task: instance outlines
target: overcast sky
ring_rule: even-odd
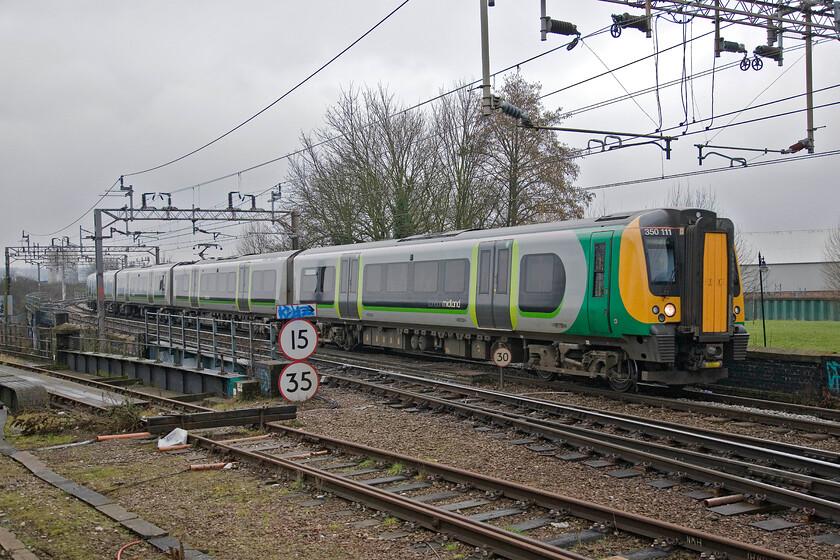
[[[350,44],[400,4],[401,0],[312,1],[52,2],[32,1],[0,3],[0,239],[4,246],[18,246],[24,229],[34,242],[49,245],[53,237],[67,236],[78,244],[80,226],[92,231],[92,212],[77,222],[120,177],[171,161],[209,142],[254,115]],[[244,170],[298,150],[300,135],[322,126],[325,111],[347,88],[383,85],[407,106],[428,99],[460,82],[481,78],[479,1],[411,0],[387,21],[306,84],[236,132],[195,155],[157,171],[126,178],[138,192],[171,192]],[[658,125],[660,103],[664,128],[677,127],[684,119],[684,98],[689,100],[689,133],[674,143],[670,161],[657,146],[634,147],[580,158],[579,188],[728,167],[728,160],[712,155],[698,166],[696,143],[779,150],[806,136],[805,113],[706,132],[712,112],[712,83],[706,77],[660,90],[659,99],[653,94],[574,115],[563,126],[650,134]],[[839,155],[760,167],[758,163],[793,156],[714,150],[749,159],[749,168],[596,190],[595,209],[617,211],[663,205],[677,183],[684,189],[712,190],[723,213],[743,232],[829,228],[840,222]],[[527,81],[541,82],[544,94],[572,86],[543,100],[547,108],[569,111],[657,84],[656,66],[652,58],[607,76],[574,84],[654,52],[654,41],[629,28],[616,40],[607,33],[588,38],[571,52],[561,49],[517,68]],[[714,78],[714,127],[805,108],[804,96],[737,115],[718,116],[805,92],[804,43],[793,35],[785,35],[784,47],[801,47],[786,53],[783,67],[767,59],[761,71],[724,70]],[[540,42],[538,0],[499,0],[489,11],[491,72],[515,65],[568,41],[555,34]],[[286,161],[280,161],[234,177],[175,194],[173,206],[225,207],[228,191],[261,192],[286,179]],[[658,59],[659,84],[712,68],[713,43],[711,34],[664,53]],[[550,16],[575,23],[584,37],[609,25],[611,13],[625,11],[619,6],[595,0],[548,1]],[[814,89],[840,84],[840,40],[820,42],[814,49]],[[816,147],[819,154],[840,149],[840,105],[816,111]],[[713,30],[712,22],[697,19],[684,27],[660,18],[657,36],[662,50]],[[167,236],[159,242],[166,253],[186,259],[203,236]],[[745,43],[749,51],[766,40],[765,31],[735,25],[722,31],[726,39]],[[593,135],[563,133],[560,140],[574,148],[584,148]],[[815,105],[836,102],[840,87],[815,94]],[[119,208],[128,201],[120,195],[106,197],[98,207]],[[137,223],[129,228],[180,229],[186,225]],[[225,248],[210,255],[230,254],[236,242],[219,239]],[[718,68],[743,56],[726,53],[716,63]],[[685,127],[668,132],[680,136]],[[268,208],[267,196],[257,202]]]

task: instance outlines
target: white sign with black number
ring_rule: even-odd
[[[499,344],[493,349],[492,356],[493,361],[496,366],[501,367],[507,367],[512,361],[512,353],[510,349],[503,344]]]
[[[294,402],[300,402],[309,400],[315,395],[319,388],[319,378],[317,372],[314,367],[307,363],[303,362],[295,362],[285,367],[280,376],[278,381],[280,393],[287,401]]]
[[[279,344],[282,352],[286,358],[295,361],[306,360],[315,350],[318,344],[318,335],[316,327],[310,322],[304,319],[296,319],[286,323],[281,329],[279,336]]]

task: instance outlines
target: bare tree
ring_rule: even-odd
[[[497,225],[508,226],[552,220],[562,220],[582,217],[584,209],[591,200],[591,195],[572,186],[572,181],[577,177],[578,169],[567,147],[558,141],[554,132],[517,126],[511,118],[497,111],[490,117],[491,137],[488,169],[498,192]],[[501,91],[506,100],[527,112],[532,123],[543,126],[555,126],[561,123],[561,111],[546,111],[539,97],[541,86],[536,83],[528,83],[517,73],[506,79]]]
[[[700,208],[720,213],[720,206],[718,202],[716,194],[710,187],[705,190],[697,189],[693,189],[689,187],[684,188],[680,182],[676,182],[669,190],[665,203],[667,206],[682,207]]]
[[[827,287],[831,290],[840,291],[840,224],[831,230],[825,244],[823,272],[825,277]]]
[[[237,239],[236,248],[237,253],[241,255],[257,254],[283,251],[291,249],[291,243],[286,232],[282,231],[280,227],[274,225],[270,226],[259,222],[250,222],[244,226],[241,236]]]
[[[302,154],[291,162],[289,179],[293,187],[302,222],[307,222],[305,233],[313,244],[339,244],[408,236],[429,230],[436,197],[434,173],[431,163],[431,147],[426,128],[425,115],[415,111],[403,111],[383,86],[360,93],[352,88],[343,94],[338,103],[327,110],[325,127],[301,139],[304,147]]]
[[[463,86],[454,94],[442,97],[433,107],[432,124],[436,149],[434,153],[434,167],[441,194],[437,199],[433,219],[436,230],[457,230],[469,228],[483,228],[494,221],[495,194],[485,168],[488,162],[490,135],[489,120],[482,118],[480,97]]]

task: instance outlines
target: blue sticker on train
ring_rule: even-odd
[[[308,318],[316,316],[316,309],[314,305],[298,304],[296,305],[285,305],[277,306],[276,311],[277,319],[283,320],[290,319]]]

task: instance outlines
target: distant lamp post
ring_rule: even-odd
[[[759,261],[759,268],[758,266],[759,273],[760,287],[761,309],[762,325],[764,342],[764,346],[767,347],[765,315],[764,302],[763,277],[763,274],[768,272],[769,268],[766,264],[765,260],[759,251],[758,257]]]

